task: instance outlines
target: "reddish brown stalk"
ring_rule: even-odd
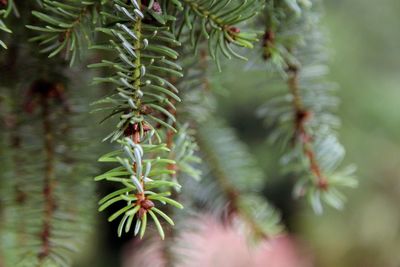
[[[62,84],[40,80],[36,80],[29,89],[27,94],[27,98],[24,104],[25,111],[29,113],[34,113],[37,106],[41,108],[42,128],[43,129],[45,161],[43,184],[44,211],[42,231],[39,234],[40,240],[42,241],[40,250],[38,254],[39,266],[41,266],[46,257],[50,255],[51,246],[50,244],[52,220],[54,215],[56,205],[55,201],[54,190],[56,184],[55,179],[55,151],[54,132],[52,126],[51,113],[52,115],[51,105],[52,101],[63,106],[65,112],[69,112],[69,107],[64,92],[64,88]]]
[[[55,179],[54,160],[55,162],[54,139],[50,116],[51,114],[49,102],[47,95],[42,95],[41,100],[43,127],[44,142],[45,154],[45,166],[43,194],[44,198],[44,214],[42,232],[40,233],[40,237],[42,241],[42,246],[38,256],[41,264],[50,253],[50,249],[51,225],[55,209],[55,199],[54,195]],[[53,90],[52,88],[48,88],[49,90]]]
[[[329,186],[328,182],[322,171],[316,158],[316,155],[313,146],[313,138],[306,128],[306,124],[312,115],[311,111],[308,110],[304,107],[300,93],[299,78],[299,71],[298,67],[290,64],[287,70],[288,78],[288,86],[293,97],[293,101],[294,115],[295,116],[294,123],[295,131],[293,139],[294,142],[301,142],[303,149],[303,153],[307,158],[309,162],[310,167],[310,171],[316,179],[316,185],[319,189],[323,190],[327,190]]]
[[[275,38],[275,32],[272,30],[270,29],[266,31],[263,38],[263,56],[264,60],[269,60],[271,57],[271,50],[274,46]]]

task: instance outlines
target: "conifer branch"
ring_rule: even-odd
[[[280,139],[283,143],[292,145],[290,152],[282,159],[286,165],[290,163],[295,173],[301,177],[295,189],[295,196],[307,196],[316,212],[321,214],[322,208],[321,199],[335,208],[342,208],[345,197],[335,188],[339,186],[355,186],[356,182],[352,176],[352,167],[340,172],[336,170],[344,155],[344,150],[337,140],[335,130],[339,124],[337,118],[331,114],[337,103],[336,97],[330,94],[333,85],[325,81],[323,76],[326,72],[325,61],[324,39],[319,30],[319,14],[317,10],[318,1],[314,1],[308,5],[281,3],[271,1],[267,2],[266,13],[267,28],[264,35],[263,46],[263,58],[276,69],[283,78],[289,91],[289,95],[278,96],[272,99],[259,110],[260,115],[265,116],[268,125],[275,128],[271,136],[275,140]]]
[[[54,213],[55,205],[54,192],[56,184],[55,185],[54,158],[55,154],[54,139],[50,117],[51,111],[50,109],[48,96],[55,85],[43,83],[40,82],[34,86],[37,86],[41,88],[34,88],[40,92],[46,92],[41,96],[40,103],[41,103],[42,115],[43,131],[45,155],[45,166],[43,186],[44,210],[44,214],[42,230],[41,234],[40,234],[42,242],[41,248],[38,256],[39,258],[40,266],[45,258],[49,256],[50,252],[50,241],[52,234],[52,220]]]
[[[98,180],[107,180],[120,183],[124,188],[108,195],[99,202],[101,211],[116,201],[124,201],[127,205],[109,218],[110,222],[122,214],[123,216],[117,233],[121,236],[123,228],[127,233],[136,217],[135,235],[144,236],[148,216],[153,220],[162,238],[166,235],[159,221],[158,215],[173,225],[172,219],[156,207],[156,202],[163,204],[167,203],[182,209],[182,205],[172,199],[169,191],[157,192],[153,189],[163,190],[181,186],[176,182],[170,180],[176,171],[170,167],[176,164],[174,160],[168,159],[171,143],[171,134],[177,131],[174,126],[176,120],[174,114],[175,109],[174,102],[181,100],[177,95],[178,90],[168,79],[172,77],[181,77],[181,67],[173,61],[177,59],[178,54],[173,48],[179,44],[167,25],[168,15],[166,10],[153,11],[154,6],[140,1],[132,1],[128,4],[115,0],[112,9],[118,14],[104,13],[114,27],[111,29],[102,27],[97,30],[112,37],[110,45],[101,45],[96,48],[113,50],[119,58],[113,62],[105,60],[98,64],[94,64],[89,67],[111,67],[114,72],[111,77],[95,79],[99,82],[109,82],[116,86],[116,98],[108,98],[99,102],[109,104],[113,110],[110,116],[120,115],[117,129],[106,138],[121,144],[122,149],[103,156],[99,161],[112,162],[118,162],[123,165],[95,178]]]
[[[43,3],[42,11],[32,11],[32,14],[41,21],[45,25],[27,25],[28,28],[38,32],[38,35],[30,39],[30,41],[37,42],[43,47],[41,52],[48,53],[50,58],[62,53],[66,60],[70,60],[71,67],[75,62],[84,48],[90,45],[94,38],[93,33],[94,25],[96,25],[98,18],[98,11],[100,2],[96,0],[86,1],[68,0],[70,1],[48,0],[44,0]]]
[[[295,115],[294,124],[294,131],[293,142],[299,142],[303,149],[304,156],[308,159],[310,171],[315,178],[315,185],[318,189],[323,190],[327,190],[329,186],[328,182],[323,173],[316,157],[316,154],[313,147],[313,136],[308,132],[306,122],[312,115],[311,111],[305,109],[302,98],[300,90],[299,77],[299,71],[297,66],[293,66],[289,65],[287,72],[288,79],[287,81],[290,92],[292,95],[293,102],[292,103],[293,107],[293,111]]]
[[[5,261],[8,266],[70,266],[72,256],[76,253],[89,230],[84,227],[90,220],[88,208],[91,202],[86,196],[91,193],[87,186],[83,186],[84,179],[83,175],[87,175],[87,168],[81,163],[75,160],[83,159],[73,146],[69,146],[69,151],[62,155],[56,152],[66,145],[67,140],[74,139],[74,132],[66,130],[55,122],[60,110],[58,106],[64,107],[62,111],[63,125],[68,124],[71,117],[66,101],[63,88],[60,83],[41,80],[37,80],[30,88],[24,105],[18,105],[18,110],[22,111],[22,106],[30,114],[26,120],[25,115],[18,114],[18,121],[19,133],[21,135],[17,150],[12,153],[19,153],[20,157],[14,158],[17,168],[13,173],[6,176],[10,183],[4,192],[7,201],[6,212],[8,216],[5,223],[7,237],[2,245],[6,250]],[[26,145],[32,137],[44,141],[34,145]],[[10,129],[9,137],[13,137],[13,129]],[[41,125],[41,131],[32,130]],[[25,125],[28,120],[30,125]],[[17,191],[11,190],[18,187]],[[27,134],[31,135],[27,139]],[[75,200],[79,205],[75,205]]]
[[[224,56],[229,59],[233,57],[241,59],[246,59],[242,56],[233,50],[232,45],[248,48],[253,48],[253,44],[257,39],[257,34],[252,32],[243,31],[237,26],[243,22],[249,20],[257,15],[259,11],[263,9],[263,5],[262,1],[254,0],[245,0],[240,3],[227,0],[216,1],[210,0],[203,1],[183,0],[174,0],[173,3],[177,6],[179,11],[184,13],[183,18],[175,24],[178,37],[181,36],[184,28],[188,29],[188,38],[190,43],[196,51],[200,43],[205,39],[208,43],[210,56],[215,60],[219,70],[221,69],[220,62],[220,56]]]

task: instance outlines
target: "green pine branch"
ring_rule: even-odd
[[[134,234],[143,237],[149,219],[153,220],[161,237],[165,235],[159,217],[173,225],[172,219],[160,209],[165,203],[182,209],[182,205],[170,198],[170,190],[181,186],[174,179],[176,162],[169,158],[172,146],[167,139],[169,134],[178,132],[175,128],[176,120],[174,115],[176,108],[174,103],[180,101],[177,89],[169,79],[176,77],[182,77],[181,68],[175,61],[179,54],[173,49],[180,44],[169,30],[168,24],[169,16],[163,11],[154,13],[152,5],[145,5],[139,1],[134,1],[127,3],[115,0],[111,12],[103,12],[104,16],[108,18],[111,26],[96,29],[110,36],[110,43],[96,46],[96,48],[113,51],[117,58],[113,61],[105,60],[89,67],[110,67],[112,71],[111,76],[96,78],[94,82],[102,82],[111,83],[115,88],[115,94],[99,102],[107,105],[112,109],[110,117],[118,117],[116,128],[106,139],[119,142],[121,149],[107,154],[99,159],[103,162],[117,162],[119,166],[102,175],[96,177],[96,180],[106,180],[119,183],[123,188],[108,195],[99,202],[100,206],[99,210],[103,210],[112,204],[121,201],[126,203],[125,207],[115,212],[108,220],[112,221],[122,215],[118,232],[120,236],[123,231],[128,232],[135,221]]]
[[[356,183],[352,173],[353,167],[342,170],[337,170],[344,157],[344,149],[337,140],[336,131],[340,121],[332,113],[337,105],[337,99],[332,93],[334,86],[325,80],[327,69],[325,65],[326,57],[324,36],[320,33],[319,24],[319,18],[318,1],[306,2],[287,1],[282,3],[275,1],[267,1],[266,12],[266,22],[267,26],[263,42],[263,56],[267,63],[272,65],[283,78],[289,93],[276,96],[259,110],[260,115],[265,117],[267,124],[275,129],[271,135],[273,141],[279,140],[286,146],[290,146],[289,151],[282,159],[286,169],[298,174],[300,178],[295,190],[296,196],[307,196],[314,210],[318,213],[322,212],[322,201],[338,209],[342,208],[345,197],[338,191],[336,187],[347,186],[354,187]]]
[[[7,131],[13,151],[11,170],[3,177],[9,181],[1,191],[6,205],[4,223],[5,238],[1,240],[6,266],[71,266],[73,258],[82,246],[86,236],[91,232],[91,216],[93,212],[91,185],[87,184],[87,178],[93,170],[85,161],[81,148],[85,147],[86,151],[89,147],[86,141],[82,142],[79,131],[76,126],[82,122],[82,114],[69,112],[75,109],[75,105],[60,105],[59,101],[68,101],[61,83],[38,80],[32,84],[28,95],[22,106],[20,96],[14,92],[10,93],[14,108],[18,113],[19,122]],[[67,146],[69,150],[63,154],[58,153]],[[62,115],[63,123],[57,123]],[[72,100],[67,104],[75,104]],[[32,137],[36,142],[31,143]]]
[[[256,0],[247,0],[238,2],[227,0],[218,1],[210,0],[201,1],[185,0],[175,0],[171,1],[177,6],[179,13],[183,13],[182,18],[175,23],[176,30],[178,37],[183,35],[184,29],[188,28],[187,38],[189,43],[193,46],[196,51],[200,43],[205,39],[208,43],[210,56],[215,60],[219,69],[221,69],[220,64],[220,56],[224,56],[229,59],[233,57],[241,59],[246,59],[233,49],[233,45],[240,47],[253,48],[253,43],[257,41],[257,33],[238,28],[242,23],[250,20],[256,16],[259,12],[263,10],[263,2]]]
[[[50,58],[60,54],[64,56],[66,60],[70,61],[71,67],[79,57],[80,53],[84,52],[85,48],[91,45],[94,39],[93,33],[94,27],[98,22],[99,16],[97,13],[101,2],[97,0],[86,1],[70,0],[66,1],[50,0],[43,0],[41,11],[32,11],[32,14],[42,23],[37,25],[27,25],[28,28],[39,33],[29,41],[38,42],[42,48],[41,53],[48,53]]]

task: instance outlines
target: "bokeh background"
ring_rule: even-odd
[[[292,200],[290,186],[293,182],[293,177],[282,177],[279,166],[279,151],[265,141],[266,133],[260,127],[261,122],[255,116],[256,109],[270,93],[267,79],[262,71],[235,69],[240,64],[231,64],[227,70],[241,73],[240,80],[220,80],[225,90],[220,99],[220,109],[231,125],[235,127],[239,135],[251,148],[265,172],[268,182],[264,193],[282,212],[283,219],[292,233],[300,238],[313,253],[317,267],[400,267],[400,110],[400,0],[394,0],[326,0],[325,5],[325,17],[323,22],[329,37],[329,47],[331,59],[329,79],[339,84],[341,89],[337,92],[341,102],[339,113],[343,125],[340,131],[340,138],[347,150],[346,163],[355,163],[358,167],[359,189],[346,191],[348,202],[344,211],[339,211],[328,209],[323,216],[316,216],[305,203]],[[121,249],[128,240],[116,238],[115,226],[107,224],[105,218],[98,218],[99,230],[93,240],[92,252],[86,253],[92,255],[78,266],[90,266],[105,267],[116,266],[121,257]]]

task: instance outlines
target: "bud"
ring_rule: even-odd
[[[231,33],[235,33],[236,34],[240,33],[240,28],[233,26],[229,28],[229,30]]]
[[[143,209],[148,210],[154,207],[154,203],[150,200],[148,199],[143,200],[140,204]]]
[[[321,190],[324,191],[328,190],[329,186],[329,184],[326,178],[322,178],[318,179],[317,183],[317,187]]]

